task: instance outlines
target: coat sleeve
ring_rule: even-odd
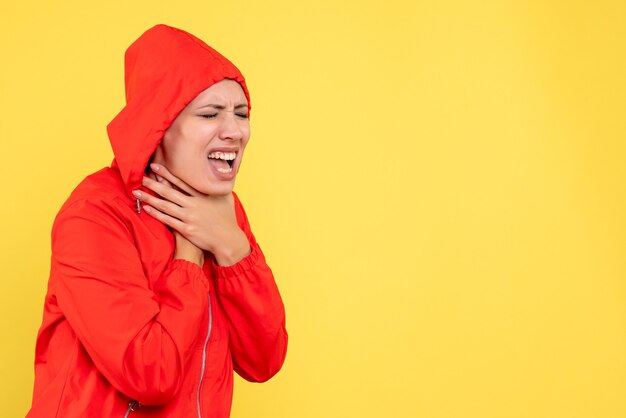
[[[98,369],[115,388],[129,397],[147,405],[164,404],[174,396],[181,382],[186,365],[199,334],[199,325],[207,313],[208,280],[199,265],[183,260],[170,260],[161,276],[150,287],[130,228],[119,214],[121,209],[113,204],[78,200],[62,211],[55,221],[52,236],[52,275],[55,279],[57,303],[82,344]]]
[[[257,382],[267,381],[279,371],[283,364],[286,355],[288,336],[285,325],[285,313],[284,306],[271,270],[250,228],[244,209],[235,194],[235,205],[239,224],[250,242],[251,253],[233,266],[219,266],[214,263],[213,267],[216,272],[216,281],[217,295],[228,322],[230,345],[235,371],[246,380]]]

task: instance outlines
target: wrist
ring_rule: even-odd
[[[173,259],[180,259],[188,261],[196,264],[202,267],[204,263],[204,252],[189,241],[183,237],[177,234],[176,237],[176,244]]]
[[[251,253],[251,248],[248,240],[242,230],[232,241],[222,244],[213,254],[216,262],[219,266],[230,266],[236,264]]]
[[[184,260],[194,263],[201,267],[203,266],[204,262],[204,255],[201,251],[200,254],[189,254],[185,253],[175,252],[173,259],[177,259]]]

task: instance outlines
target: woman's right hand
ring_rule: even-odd
[[[212,253],[217,264],[221,266],[229,266],[234,265],[251,253],[250,242],[238,223],[236,216],[234,197],[233,193],[221,195],[209,195],[199,192],[169,172],[166,167],[158,164],[151,164],[152,176],[143,177],[142,185],[154,192],[154,196],[137,190],[133,191],[134,196],[140,199],[146,212],[174,230],[179,232],[194,245],[204,251]]]
[[[196,264],[202,267],[204,262],[204,251],[196,246],[176,230],[172,229],[175,240],[175,249],[173,258],[186,260]],[[159,176],[152,172],[148,175],[154,180],[169,187],[173,187],[171,183],[163,177]]]

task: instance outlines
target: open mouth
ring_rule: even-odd
[[[237,152],[225,152],[217,151],[215,152],[211,152],[208,156],[208,158],[217,171],[221,173],[232,173],[234,161],[237,156]]]

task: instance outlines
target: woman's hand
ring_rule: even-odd
[[[199,192],[194,189],[168,171],[163,165],[151,164],[152,170],[160,181],[147,177],[143,177],[143,185],[157,194],[161,198],[137,191],[133,191],[134,195],[144,203],[143,208],[147,213],[179,233],[192,244],[201,249],[211,252],[215,257],[218,264],[226,266],[235,264],[250,253],[250,246],[247,238],[237,223],[234,206],[234,198],[232,193],[225,195],[207,195]]]

